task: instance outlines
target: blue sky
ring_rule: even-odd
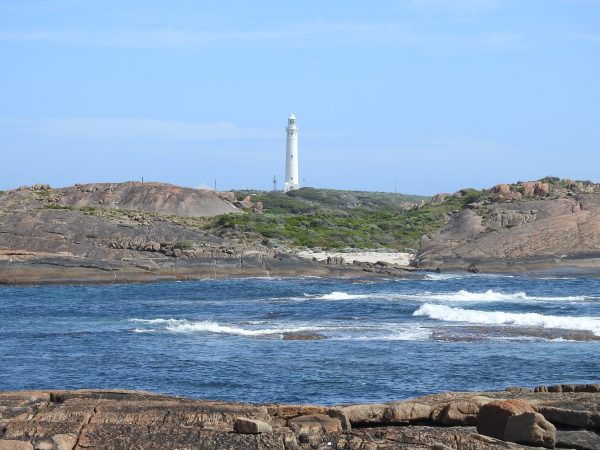
[[[274,173],[283,185],[286,117],[291,111],[297,115],[300,132],[300,176],[308,186],[348,189],[391,191],[428,194],[550,176],[600,180],[600,0],[505,0],[287,1],[91,0],[0,0],[0,154],[3,162],[0,189],[41,182],[59,186],[96,181],[155,180],[196,187],[212,185],[216,177],[218,189],[239,188],[270,189]]]

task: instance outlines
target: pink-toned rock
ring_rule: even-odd
[[[534,413],[535,411],[529,403],[521,400],[500,400],[493,401],[481,407],[477,416],[477,432],[481,434],[500,439],[504,439],[504,434],[506,426],[509,417],[519,415],[527,412]]]
[[[0,440],[0,450],[35,450],[32,444],[28,442],[24,441],[12,440]]]
[[[545,419],[543,415],[537,413],[528,412],[518,415],[509,417],[507,421],[504,433],[504,440],[517,443],[535,446],[541,446],[549,448],[554,448],[556,441],[556,428],[549,422]]]
[[[498,184],[491,189],[492,193],[499,194],[507,194],[512,191],[511,190],[510,185],[506,184]]]
[[[544,182],[535,182],[534,194],[538,196],[542,196],[547,195],[550,191],[550,186],[548,183]]]
[[[522,193],[524,197],[531,197],[534,195],[535,189],[535,183],[533,182],[526,182],[522,184]]]
[[[344,413],[352,425],[359,424],[380,423],[387,407],[387,405],[379,404],[361,404],[357,405],[353,405],[342,408]]]
[[[268,433],[272,432],[272,427],[268,423],[258,420],[247,418],[240,418],[235,419],[234,426],[234,431],[238,433],[245,434],[255,434]]]
[[[323,414],[315,414],[313,415],[307,415],[301,416],[288,420],[289,427],[297,434],[312,434],[322,432],[337,432],[342,431],[342,426],[340,420]]]
[[[431,200],[432,203],[437,204],[443,203],[451,194],[445,193],[439,193],[435,195],[434,195]]]
[[[431,405],[423,403],[411,401],[407,401],[387,406],[384,411],[382,418],[382,423],[408,423],[418,421],[428,420],[430,416],[432,408]]]
[[[474,401],[464,400],[466,401],[458,401],[449,403],[441,412],[438,419],[439,423],[445,426],[469,426],[476,425],[478,414],[480,410],[480,404]]]
[[[77,442],[77,436],[73,434],[60,434],[52,437],[53,442],[56,446],[56,450],[72,450],[75,446]]]

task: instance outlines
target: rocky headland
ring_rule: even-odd
[[[359,404],[328,406],[276,404],[246,404],[172,397],[143,392],[86,390],[74,391],[25,391],[0,393],[0,450],[23,450],[142,449],[344,449],[349,450],[402,449],[461,450],[555,448],[591,450],[600,448],[600,384],[570,385],[540,386],[534,389],[515,387],[499,392],[478,392],[446,393],[382,404]]]
[[[209,278],[265,276],[359,276],[376,273],[398,276],[401,271],[387,265],[345,266],[338,261],[319,262],[294,256],[286,249],[262,244],[260,240],[218,233],[209,227],[209,219],[217,216],[247,213],[260,214],[263,205],[247,196],[238,201],[234,192],[219,192],[187,188],[161,183],[96,183],[56,189],[40,184],[0,193],[0,283],[9,284],[42,283],[84,283],[131,282]]]
[[[411,264],[419,268],[446,270],[467,270],[473,272],[530,272],[543,271],[550,272],[597,274],[600,266],[600,185],[589,182],[580,182],[549,177],[536,182],[521,182],[513,184],[501,184],[484,191],[463,190],[453,194],[438,194],[431,200],[439,205],[462,203],[463,207],[448,212],[446,224],[437,232],[424,235],[418,253]]]
[[[551,272],[596,274],[600,263],[600,185],[548,177],[540,181],[505,184],[482,190],[465,189],[453,194],[439,194],[428,200],[417,196],[397,196],[393,194],[304,189],[289,193],[248,191],[224,192],[186,188],[162,183],[96,183],[56,189],[40,184],[0,193],[0,283],[99,283],[257,276],[402,277],[415,270],[490,272]]]

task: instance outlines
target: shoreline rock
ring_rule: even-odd
[[[600,448],[600,393],[595,385],[563,385],[578,386],[569,392],[552,387],[544,389],[512,388],[497,392],[464,392],[437,394],[390,403],[329,406],[274,404],[251,404],[183,398],[136,391],[87,390],[65,391],[24,391],[0,392],[0,449],[24,449],[53,450],[95,448],[111,449],[124,448],[159,449],[163,448],[316,449],[465,449],[480,450],[489,449],[572,448],[588,450]],[[503,430],[501,439],[478,433],[485,420],[486,410],[506,411],[508,415],[504,425],[497,423]]]

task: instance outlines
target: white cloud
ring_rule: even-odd
[[[385,45],[430,50],[446,49],[451,46],[461,50],[475,48],[493,49],[499,47],[498,42],[493,40],[499,35],[515,35],[504,30],[464,31],[459,34],[423,26],[413,22],[341,22],[321,20],[314,20],[305,22],[291,23],[282,28],[258,29],[214,30],[199,28],[148,28],[83,30],[79,29],[8,29],[0,30],[0,42],[42,43],[59,45],[91,47],[168,49],[180,49],[198,51],[215,48],[239,48],[243,47],[288,48],[364,47]]]
[[[49,138],[86,139],[151,139],[174,140],[215,140],[238,139],[269,139],[282,138],[283,130],[271,130],[253,127],[242,127],[226,122],[202,123],[196,122],[133,118],[58,118],[21,122],[19,127],[22,131],[26,131]]]
[[[134,139],[171,140],[232,140],[236,139],[253,140],[284,139],[285,134],[284,129],[268,129],[257,127],[245,127],[222,121],[209,123],[139,118],[52,118],[48,119],[27,120],[9,119],[0,120],[0,133],[12,133],[39,136],[43,138],[89,140],[130,140]],[[339,134],[323,132],[304,132],[301,137],[308,138],[333,138],[343,136]]]

